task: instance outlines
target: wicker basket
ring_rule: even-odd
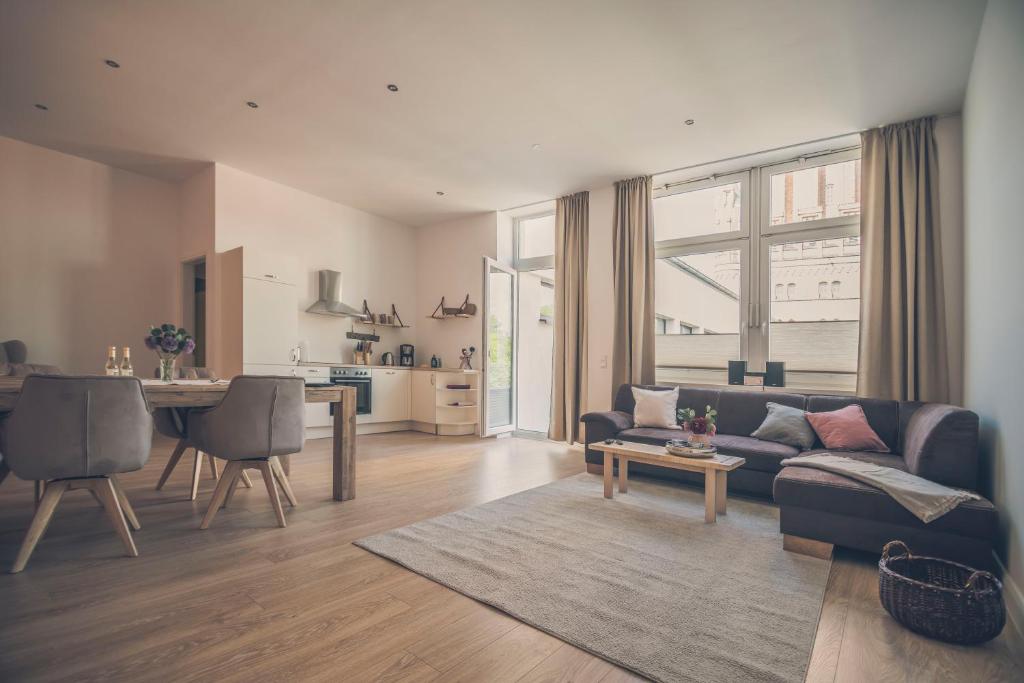
[[[973,644],[985,642],[997,636],[1005,625],[1006,615],[1001,582],[990,573],[938,558],[912,556],[909,548],[902,541],[894,540],[885,545],[879,565],[879,592],[881,603],[894,619],[913,631],[932,638],[959,644]],[[890,552],[898,548],[902,554],[890,556]]]

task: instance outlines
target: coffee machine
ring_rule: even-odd
[[[399,365],[403,367],[414,367],[414,346],[410,344],[400,344]]]

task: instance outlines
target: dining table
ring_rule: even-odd
[[[356,411],[357,393],[356,387],[328,385],[306,385],[305,390],[305,403],[333,403],[332,493],[334,500],[341,501],[355,498],[356,430]],[[144,394],[151,408],[195,408],[216,406],[227,392],[229,381],[199,380],[175,380],[168,382],[157,380],[142,380]],[[0,414],[14,410],[22,387],[23,377],[0,377]],[[282,458],[282,465],[289,467],[288,458]]]

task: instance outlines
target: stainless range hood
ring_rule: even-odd
[[[366,317],[362,311],[347,305],[341,301],[342,280],[340,272],[329,270],[319,270],[319,299],[306,310],[306,312],[329,316],[357,318],[365,320]]]

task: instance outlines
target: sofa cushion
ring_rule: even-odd
[[[820,441],[826,448],[843,451],[868,451],[888,453],[892,450],[881,440],[868,423],[863,410],[859,405],[853,404],[835,411],[806,413],[806,417]]]
[[[982,539],[992,539],[996,529],[997,515],[992,503],[984,499],[963,502],[953,510],[926,525],[887,494],[876,488],[841,475],[805,467],[787,466],[776,477],[773,488],[775,501],[781,506],[788,506],[915,528],[927,527],[928,531],[947,533]],[[896,457],[871,452],[870,457]]]
[[[700,415],[704,415],[705,409],[709,404],[712,408],[717,409],[719,390],[715,389],[697,388],[678,386],[679,399],[676,408],[692,408]],[[633,387],[648,390],[667,391],[677,387],[652,385],[630,384],[622,384],[617,390],[613,406],[613,410],[633,414],[635,407],[635,402],[632,391]]]
[[[696,416],[705,416],[708,405],[713,409],[717,410],[721,391],[715,389],[680,387],[679,396],[678,408],[683,409],[689,408],[694,410]]]
[[[815,433],[805,416],[805,410],[772,402],[767,402],[768,414],[764,421],[751,435],[755,438],[789,445],[804,450],[810,449],[814,445]]]
[[[812,395],[807,397],[807,404],[806,411],[811,412],[832,412],[851,405],[860,405],[870,426],[892,452],[899,452],[899,402],[891,400],[873,399],[855,397],[827,396]],[[815,447],[820,448],[824,446],[820,439],[816,441]]]
[[[710,439],[712,443],[722,454],[746,458],[744,468],[771,473],[780,472],[782,460],[800,455],[800,451],[796,448],[785,444],[761,440],[753,437],[722,434],[717,434]]]
[[[717,429],[719,433],[746,437],[753,433],[764,421],[768,412],[766,403],[771,402],[805,410],[805,395],[741,390],[723,390],[719,392],[718,404]]]
[[[632,387],[635,406],[633,416],[634,427],[644,427],[680,430],[676,417],[676,408],[678,400],[678,388],[674,387],[670,390],[666,391],[644,389],[637,387]]]

